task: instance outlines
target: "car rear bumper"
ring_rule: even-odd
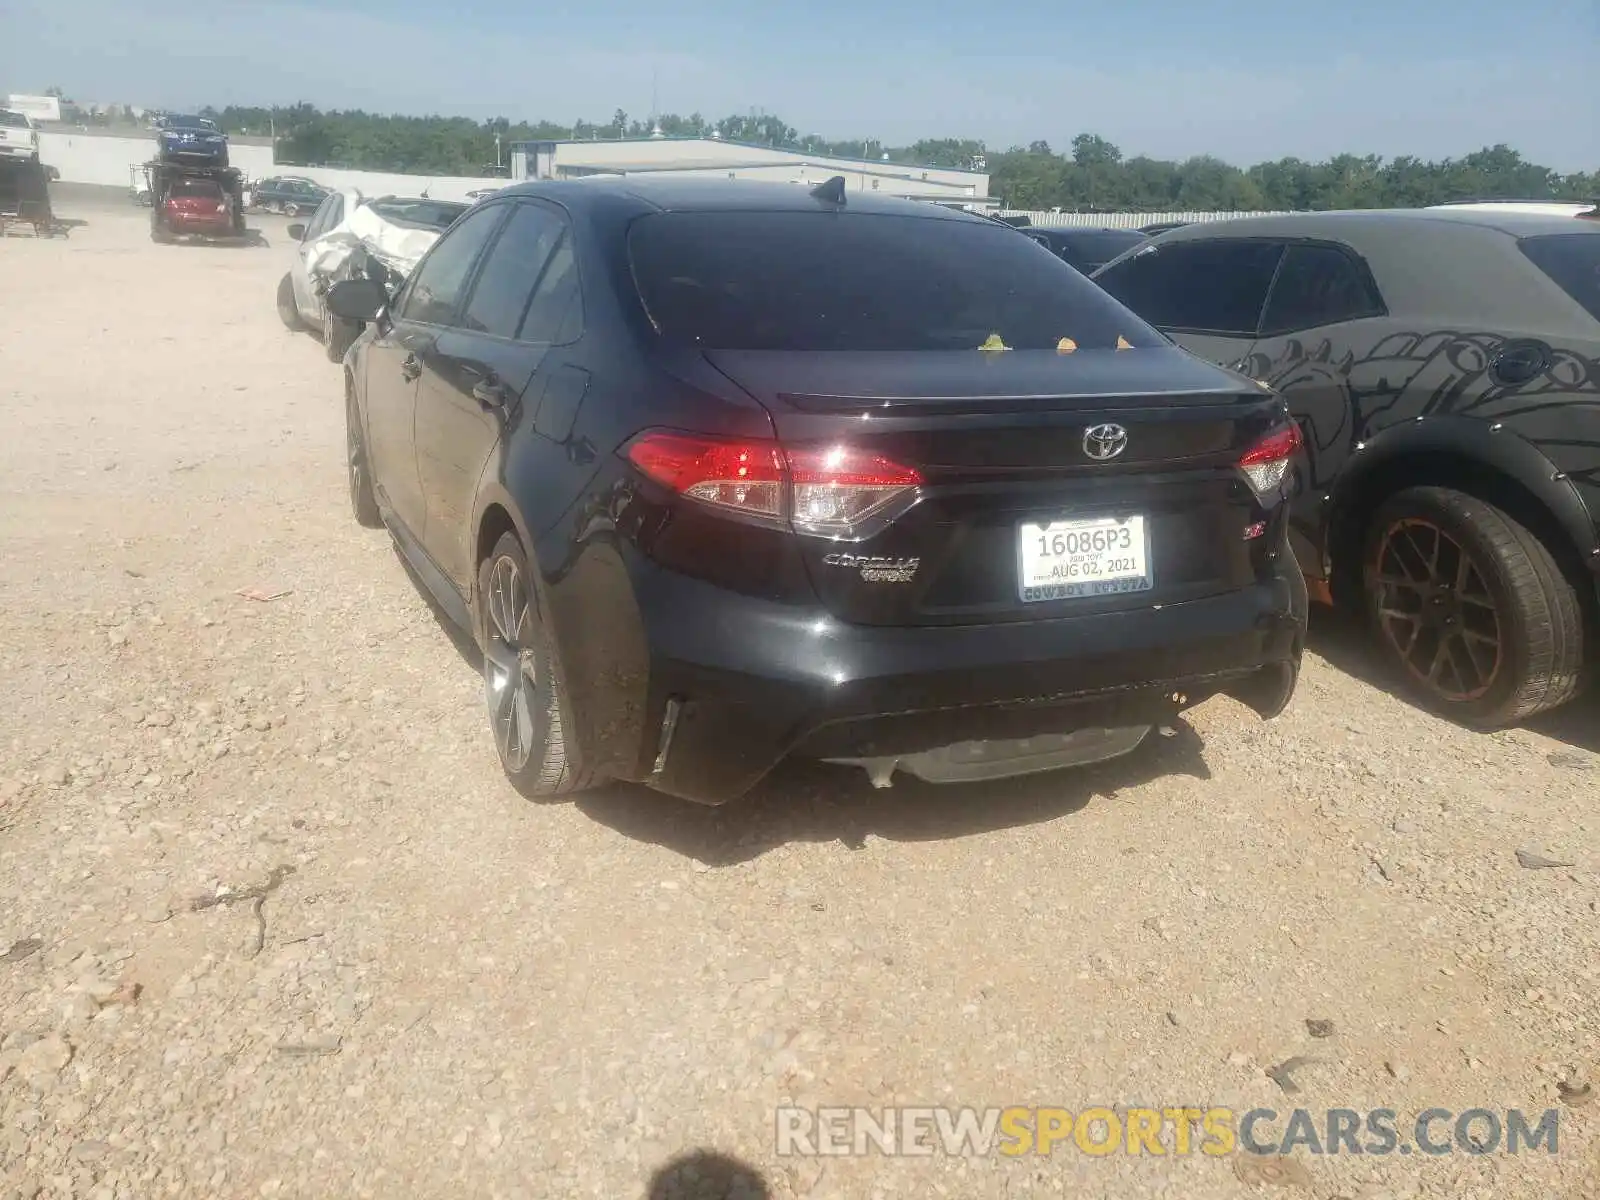
[[[166,220],[167,226],[172,233],[181,235],[232,236],[236,231],[231,217],[210,217],[204,218],[184,217],[169,215]]]
[[[929,628],[851,626],[806,610],[741,596],[658,569],[633,578],[650,663],[648,696],[639,725],[638,779],[662,791],[702,803],[722,803],[742,795],[785,757],[858,758],[913,754],[964,741],[1020,738],[1082,729],[1158,723],[1220,691],[1233,694],[1267,718],[1282,710],[1297,681],[1305,630],[1307,590],[1291,556],[1284,572],[1245,590],[1177,605],[1041,622]]]

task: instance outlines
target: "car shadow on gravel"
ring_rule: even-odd
[[[1338,670],[1388,694],[1408,705],[1417,706],[1407,689],[1393,677],[1380,660],[1365,627],[1359,619],[1347,613],[1320,605],[1312,607],[1307,648],[1325,659]],[[1600,755],[1600,687],[1593,687],[1587,695],[1552,712],[1542,714],[1525,723],[1524,728],[1582,751]]]
[[[655,1171],[649,1184],[647,1200],[770,1200],[773,1192],[760,1172],[746,1163],[720,1152],[695,1150],[676,1157]]]
[[[1045,822],[1079,812],[1097,797],[1108,798],[1159,777],[1173,775],[1210,779],[1199,733],[1180,719],[1167,735],[1153,733],[1132,753],[1102,764],[980,784],[931,785],[899,772],[891,789],[874,789],[861,769],[802,760],[784,762],[745,798],[718,808],[697,806],[636,785],[614,785],[577,796],[576,807],[598,822],[636,840],[657,844],[712,867],[746,862],[787,843],[838,843],[850,850],[863,849],[868,835],[899,842],[945,840]]]

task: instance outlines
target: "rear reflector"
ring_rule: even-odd
[[[647,477],[686,497],[753,517],[789,521],[797,531],[832,536],[848,536],[858,524],[914,490],[924,481],[917,471],[879,456],[841,446],[796,448],[786,452],[772,441],[733,442],[676,432],[650,431],[636,437],[626,448],[627,459]]]
[[[1282,485],[1293,456],[1303,443],[1299,425],[1289,424],[1267,435],[1250,448],[1240,459],[1239,466],[1246,476],[1252,489],[1259,498],[1266,499]]]

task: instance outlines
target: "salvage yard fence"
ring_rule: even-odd
[[[1195,212],[1080,213],[1028,210],[1001,210],[1002,215],[1008,217],[1026,217],[1031,225],[1045,227],[1138,229],[1146,225],[1171,222],[1196,223],[1249,216],[1273,216],[1290,215],[1287,211],[1234,212]]]

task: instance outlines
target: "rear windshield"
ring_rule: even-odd
[[[1081,258],[1100,264],[1108,262],[1133,246],[1148,241],[1147,235],[1131,230],[1092,230],[1070,236],[1069,244]]]
[[[419,226],[440,231],[447,230],[460,215],[470,206],[458,203],[440,201],[395,199],[390,198],[371,201],[368,206],[373,213],[390,222]]]
[[[1524,254],[1594,318],[1600,321],[1600,230],[1579,233],[1546,235],[1522,239],[1519,244]]]
[[[26,115],[9,110],[0,110],[0,126],[19,128],[30,128]]]
[[[223,197],[219,185],[214,182],[202,180],[177,180],[172,184],[169,195],[176,197],[193,197],[219,200]]]
[[[640,296],[661,334],[670,341],[730,350],[864,351],[921,351],[975,349],[1058,350],[1064,338],[1081,349],[1163,345],[1161,337],[1065,263],[1025,236],[992,223],[892,215],[789,212],[689,212],[652,215],[634,223],[629,250]]]

